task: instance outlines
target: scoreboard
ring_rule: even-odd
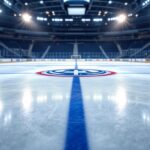
[[[78,3],[84,2],[82,3],[86,2],[90,2],[90,0],[64,0],[64,2],[72,2],[70,3],[74,2],[72,3],[77,3],[80,2]]]

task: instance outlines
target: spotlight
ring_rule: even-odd
[[[26,6],[28,6],[28,3],[26,2],[23,4]]]
[[[126,6],[129,4],[126,2],[123,4]]]
[[[44,1],[42,0],[40,0],[40,4],[44,4]]]
[[[120,14],[120,15],[116,17],[118,18],[116,18],[118,22],[118,23],[122,23],[126,22],[127,18],[126,14]]]
[[[28,23],[31,22],[32,16],[29,14],[28,13],[24,13],[23,15],[22,13],[22,17],[23,21]]]
[[[112,4],[112,1],[110,0],[108,2],[108,4]]]

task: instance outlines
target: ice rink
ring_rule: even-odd
[[[86,77],[67,77],[43,76],[35,73],[37,72],[46,70],[69,69],[75,69],[75,62],[68,61],[70,62],[28,62],[8,63],[0,64],[0,150],[149,150],[150,148],[150,63],[112,62],[78,62],[78,69],[93,69],[114,71],[116,74],[108,76]]]

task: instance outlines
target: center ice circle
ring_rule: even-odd
[[[37,74],[46,76],[50,76],[65,77],[77,77],[75,76],[80,77],[90,77],[103,76],[107,76],[116,74],[116,72],[103,70],[89,69],[58,69],[56,70],[50,70],[37,72]]]

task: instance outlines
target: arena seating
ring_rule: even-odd
[[[0,39],[0,57],[3,58],[43,58],[41,57],[48,58],[69,59],[73,55],[73,51],[74,43],[68,42],[40,42],[17,40],[10,40]],[[134,40],[132,41],[127,41],[99,42],[78,42],[78,55],[79,55],[84,59],[90,58],[94,59],[101,58],[141,58],[150,57],[150,40]]]

